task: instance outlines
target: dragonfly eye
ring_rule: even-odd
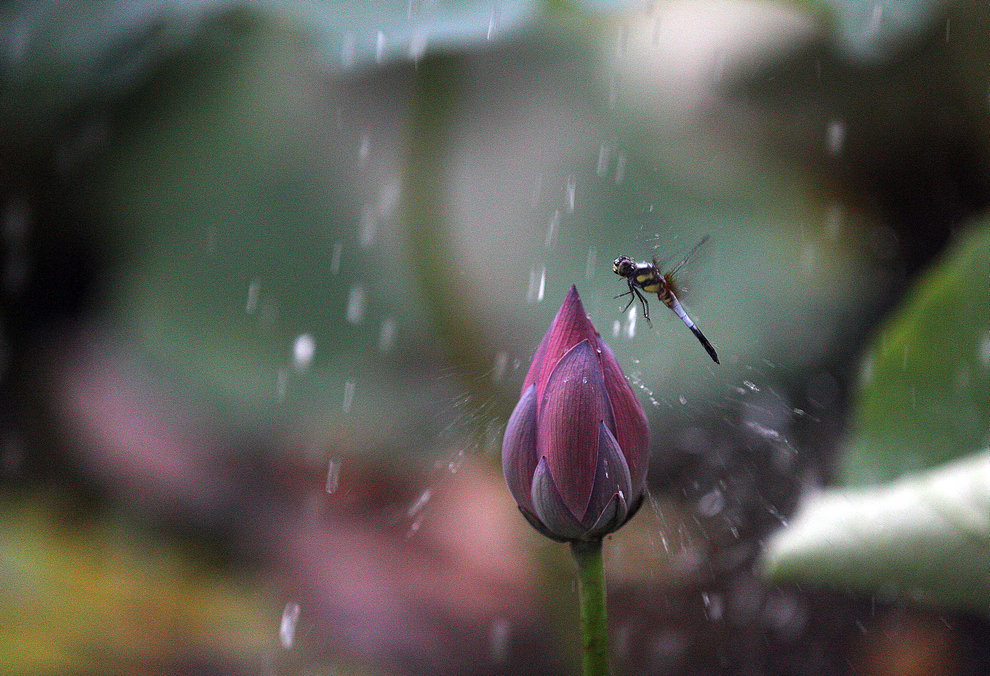
[[[632,270],[635,267],[631,259],[626,256],[619,256],[613,263],[613,272],[622,276],[627,276]]]

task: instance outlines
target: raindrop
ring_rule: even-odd
[[[710,518],[715,516],[722,512],[725,506],[725,498],[722,492],[718,489],[714,489],[701,497],[698,503],[699,512],[705,517]]]
[[[384,353],[389,351],[394,347],[397,334],[397,324],[395,320],[387,316],[381,323],[378,346],[380,351]]]
[[[621,152],[617,155],[615,174],[615,184],[620,185],[624,180],[626,168],[627,160],[625,153]]]
[[[981,362],[986,366],[990,367],[990,331],[985,332],[980,342],[978,355]]]
[[[276,381],[276,396],[278,401],[285,401],[287,390],[287,380],[288,374],[284,369],[280,369],[277,374]]]
[[[828,153],[833,156],[837,155],[842,152],[844,144],[846,131],[845,125],[842,121],[834,120],[829,122],[826,132],[826,148]]]
[[[344,69],[347,69],[353,66],[355,61],[356,45],[356,38],[354,34],[350,32],[344,33],[341,49],[341,64]]]
[[[315,340],[312,335],[307,333],[299,335],[294,342],[293,351],[293,365],[297,371],[306,371],[311,365],[315,351]]]
[[[246,313],[251,314],[255,313],[257,309],[260,289],[260,281],[256,280],[252,280],[249,284],[247,294],[247,299],[245,309]]]
[[[610,149],[607,145],[603,144],[600,147],[596,172],[598,176],[604,176],[608,173]]]
[[[338,489],[340,473],[342,466],[342,459],[333,456],[328,463],[328,469],[325,488],[327,494],[333,494]]]
[[[552,244],[559,226],[560,218],[560,210],[556,208],[550,218],[545,239],[545,247],[549,249]]]
[[[386,45],[386,37],[384,31],[378,30],[376,38],[376,42],[375,59],[377,64],[382,64],[384,60],[385,49]]]
[[[300,613],[300,607],[298,603],[290,602],[285,605],[281,619],[279,634],[282,646],[286,649],[292,648],[294,641],[296,628]]]
[[[573,212],[575,208],[576,186],[576,178],[573,174],[569,174],[567,180],[566,190],[567,200],[567,206],[568,212]]]
[[[595,275],[597,264],[597,256],[598,252],[596,248],[592,247],[587,251],[585,274],[586,278],[591,278]]]
[[[356,384],[354,380],[350,379],[344,382],[344,388],[342,405],[342,409],[345,414],[350,412],[354,397]]]
[[[682,406],[687,404],[688,402],[687,398],[682,394],[678,397],[679,402]]]
[[[333,245],[332,250],[331,263],[330,268],[331,274],[335,276],[339,273],[343,246],[341,241],[336,241]]]
[[[635,337],[636,332],[637,316],[638,314],[636,304],[630,307],[628,312],[625,327],[626,337],[631,338]]]
[[[366,205],[362,206],[359,222],[359,244],[362,249],[367,249],[373,244],[377,234],[378,224],[378,214],[376,209],[371,205]]]
[[[508,354],[504,351],[499,351],[495,357],[495,361],[492,372],[492,378],[495,383],[501,382],[504,377],[509,362]]]
[[[489,22],[486,35],[486,40],[490,41],[493,39],[498,28],[499,14],[499,10],[498,5],[494,5],[489,18]]]
[[[358,151],[358,167],[362,169],[366,168],[370,154],[370,138],[368,134],[364,134],[360,137]]]
[[[617,338],[620,334],[621,330],[621,324],[619,320],[614,320],[612,327],[612,336]]]
[[[751,381],[745,380],[743,384],[749,391],[754,392],[760,392],[760,388]]]
[[[705,611],[707,616],[710,621],[718,621],[722,619],[724,612],[724,597],[720,594],[710,594],[703,591],[702,597],[705,607]]]
[[[489,646],[490,656],[493,662],[502,663],[506,661],[508,657],[510,632],[511,628],[509,621],[500,617],[493,620],[490,627],[489,638]]]
[[[883,15],[883,7],[879,2],[873,6],[871,17],[866,27],[866,33],[875,33],[879,31],[880,26]]]
[[[351,287],[349,293],[346,308],[346,320],[352,324],[358,324],[363,319],[365,307],[365,294],[363,286],[356,284]]]
[[[409,58],[415,62],[418,62],[424,55],[426,51],[428,41],[425,32],[418,28],[411,36],[409,50]]]
[[[462,448],[455,454],[447,464],[447,470],[452,474],[456,474],[459,470],[464,460],[464,452]]]
[[[407,517],[411,518],[417,515],[429,502],[432,496],[432,490],[428,488],[423,491],[420,494],[407,510]]]
[[[546,270],[545,266],[541,266],[538,271],[536,268],[530,269],[529,280],[529,284],[527,292],[527,302],[532,303],[540,302],[544,299],[546,276]]]

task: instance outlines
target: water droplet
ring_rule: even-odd
[[[544,298],[546,278],[546,270],[545,266],[541,266],[538,270],[534,268],[530,270],[529,279],[529,284],[527,292],[527,302],[532,303],[541,302]]]
[[[285,400],[287,392],[287,381],[288,375],[285,369],[280,369],[277,374],[275,387],[277,400],[281,402]]]
[[[608,173],[610,149],[607,145],[603,144],[600,147],[596,172],[598,176],[604,176]]]
[[[879,31],[883,15],[883,6],[879,3],[873,5],[871,17],[866,27],[865,32],[868,33],[876,33]]]
[[[621,330],[621,324],[619,320],[614,320],[612,327],[612,336],[617,338],[620,334]]]
[[[362,205],[359,223],[359,246],[363,249],[368,249],[374,242],[377,234],[378,226],[378,211],[373,205]]]
[[[428,503],[432,496],[432,490],[428,488],[419,494],[415,501],[411,504],[407,510],[407,517],[411,518],[418,514]]]
[[[348,69],[354,65],[356,50],[356,38],[354,34],[350,32],[346,32],[343,37],[341,49],[341,65],[343,69]]]
[[[365,308],[365,294],[363,286],[356,284],[350,288],[347,302],[345,315],[348,322],[352,324],[358,324],[363,319]]]
[[[615,174],[615,184],[620,185],[624,180],[627,161],[627,157],[624,152],[620,152],[617,156]]]
[[[701,595],[705,606],[706,615],[710,621],[717,621],[723,618],[724,612],[724,597],[720,594],[711,594],[706,592]]]
[[[567,178],[566,192],[567,200],[567,208],[568,212],[574,212],[575,207],[576,189],[576,178],[574,174],[569,174]]]
[[[386,41],[386,37],[384,31],[378,30],[376,37],[376,42],[375,59],[377,64],[382,64],[384,60]]]
[[[463,449],[459,449],[447,464],[447,470],[452,474],[456,474],[459,470],[464,460],[464,453]]]
[[[293,365],[297,371],[305,371],[310,367],[315,353],[315,340],[311,334],[301,334],[296,339],[293,346]]]
[[[494,365],[492,371],[492,380],[497,383],[501,382],[505,375],[509,360],[508,355],[505,351],[499,351],[496,355]]]
[[[596,248],[592,247],[587,251],[585,274],[586,278],[591,278],[595,276],[597,265],[597,256],[598,252]]]
[[[378,346],[380,351],[384,353],[389,352],[395,345],[397,333],[397,324],[395,320],[387,316],[382,322],[380,328]]]
[[[560,210],[555,208],[550,218],[545,239],[545,247],[549,249],[551,246],[555,237],[560,221]]]
[[[290,602],[285,605],[281,619],[279,634],[281,645],[286,649],[291,649],[294,642],[296,628],[300,613],[300,607],[298,603]]]
[[[637,306],[633,303],[628,312],[625,327],[625,331],[627,338],[635,338],[638,312]]]
[[[723,494],[719,489],[714,489],[701,497],[698,503],[698,509],[702,516],[709,518],[713,517],[721,513],[725,506],[725,499]]]
[[[335,493],[339,486],[339,478],[342,465],[342,459],[334,457],[329,460],[325,487],[326,493],[330,494]]]
[[[415,62],[418,62],[425,54],[427,47],[428,40],[424,31],[418,28],[411,36],[409,48],[409,58]]]
[[[492,661],[496,663],[502,663],[507,660],[509,651],[509,643],[511,626],[508,620],[499,617],[494,619],[491,624],[489,635],[489,652]]]
[[[983,334],[983,336],[980,342],[978,354],[980,361],[986,366],[990,366],[990,331]]]
[[[826,149],[829,154],[833,156],[838,155],[843,149],[846,131],[845,124],[837,120],[829,121],[826,131]]]
[[[368,134],[364,134],[360,137],[358,151],[358,167],[362,169],[367,167],[370,154],[370,138]]]
[[[745,380],[743,384],[749,391],[754,392],[760,392],[760,388],[751,381]]]
[[[343,413],[349,413],[352,405],[355,392],[356,384],[355,380],[347,380],[344,384],[344,388],[342,406]]]
[[[679,401],[679,402],[682,406],[687,404],[688,402],[687,398],[682,394],[678,397]]]
[[[339,273],[342,254],[343,245],[341,241],[337,241],[333,243],[330,270],[331,274],[335,276]]]
[[[493,5],[489,20],[486,36],[486,40],[491,41],[494,37],[498,29],[499,13],[498,5]]]
[[[245,309],[246,313],[253,314],[257,310],[260,287],[260,281],[256,280],[252,280],[249,284],[247,294],[247,299]]]

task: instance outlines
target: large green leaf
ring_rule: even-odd
[[[932,467],[982,447],[990,441],[990,305],[986,283],[990,276],[990,228],[980,227],[958,244],[945,259],[924,277],[902,308],[886,323],[865,363],[852,431],[840,471],[845,482],[857,484],[885,481],[914,470]]]
[[[810,498],[789,525],[771,541],[765,559],[767,573],[777,581],[820,582],[867,592],[900,595],[910,599],[985,611],[990,601],[990,451],[985,450],[990,440],[990,305],[986,288],[990,273],[990,229],[981,226],[956,245],[943,262],[926,275],[910,298],[880,332],[874,350],[866,360],[852,437],[841,471],[848,483],[891,482],[878,485],[830,490]]]
[[[818,582],[862,592],[904,597],[908,599],[987,612],[990,607],[990,453],[986,451],[936,470],[916,474],[884,486],[827,491],[807,501],[790,525],[772,538],[764,562],[767,573],[778,582]]]

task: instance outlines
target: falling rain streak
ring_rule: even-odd
[[[352,324],[357,324],[361,322],[363,318],[365,309],[365,294],[363,286],[356,284],[350,288],[346,308],[346,320]]]
[[[347,380],[344,384],[344,388],[342,406],[342,411],[345,413],[349,413],[351,409],[355,392],[356,382],[353,380]]]
[[[382,321],[379,333],[379,338],[378,345],[380,352],[384,353],[388,352],[394,347],[397,334],[397,324],[394,319],[387,317]]]
[[[341,241],[337,241],[333,243],[330,268],[331,274],[335,276],[339,273],[342,254],[343,245]]]
[[[597,266],[597,256],[598,252],[596,248],[592,247],[587,251],[585,274],[586,278],[591,279],[595,274]]]
[[[257,309],[260,290],[260,282],[257,280],[253,280],[249,283],[245,310],[247,314],[253,314]]]
[[[607,145],[603,144],[600,147],[596,173],[598,176],[603,177],[607,175],[609,166],[610,149]]]
[[[538,271],[536,268],[530,269],[529,284],[527,292],[527,302],[532,303],[540,302],[544,299],[546,276],[546,270],[545,266],[541,266]]]
[[[301,372],[307,370],[311,365],[315,352],[315,340],[311,334],[302,334],[296,338],[293,347],[293,364],[296,370]]]
[[[281,619],[279,634],[281,645],[286,649],[291,649],[294,642],[296,628],[300,613],[300,607],[298,603],[290,602],[285,605]]]
[[[342,463],[342,459],[334,457],[329,460],[325,489],[326,493],[330,494],[335,493],[339,486],[339,480]]]
[[[567,180],[566,192],[567,200],[567,211],[573,213],[575,208],[576,188],[576,178],[574,174],[569,174]]]
[[[548,226],[545,239],[545,248],[549,249],[552,245],[558,229],[560,220],[560,209],[555,209],[549,220]]]

